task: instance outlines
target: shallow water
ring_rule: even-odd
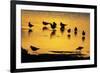
[[[50,54],[54,53],[49,51],[76,51],[76,47],[77,48],[80,46],[84,47],[81,52],[83,54],[89,55],[90,53],[90,24],[89,26],[90,22],[90,15],[87,13],[82,13],[66,12],[57,12],[49,11],[51,12],[47,11],[36,11],[26,10],[22,10],[22,37],[21,35],[22,39],[22,47],[27,50],[29,54],[34,54],[30,47],[31,45],[35,47],[39,48],[41,49],[37,50],[38,54],[48,53]],[[57,24],[57,26],[55,30],[52,30],[50,26],[51,25],[47,25],[47,26],[42,24],[42,20],[43,21],[45,20],[52,23],[52,22],[56,22]],[[62,22],[66,24],[64,31],[61,32],[60,27],[60,22]],[[82,33],[83,29],[86,33],[85,38],[86,39],[82,41]],[[34,27],[30,28],[28,26],[28,22],[30,21]],[[78,29],[77,33],[75,36],[74,28],[77,27]],[[67,31],[70,27],[71,31],[69,34]]]
[[[31,45],[35,47],[39,48],[41,49],[37,50],[39,54],[44,53],[53,53],[49,51],[76,51],[76,48],[80,47],[78,46],[83,46],[84,48],[82,51],[83,54],[87,54],[88,56],[89,52],[89,48],[88,50],[89,46],[87,44],[89,43],[88,38],[87,36],[85,40],[86,41],[82,41],[82,37],[81,33],[80,35],[81,31],[78,32],[76,36],[75,36],[73,32],[70,33],[70,38],[69,35],[68,37],[69,33],[67,33],[67,27],[63,33],[58,29],[57,28],[54,34],[52,34],[53,31],[51,29],[49,30],[42,31],[44,30],[37,28],[39,29],[31,29],[31,31],[28,29],[22,29],[22,47],[28,50],[31,55],[32,53],[32,51],[30,47]]]

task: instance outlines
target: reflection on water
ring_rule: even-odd
[[[61,33],[63,34],[65,30],[65,28],[60,28]]]
[[[38,52],[38,53],[42,54],[40,53],[54,53],[52,52],[48,52],[52,50],[56,50],[60,51],[58,50],[68,51],[72,52],[76,50],[75,48],[76,46],[80,46],[81,45],[85,47],[81,53],[83,53],[89,55],[89,51],[88,53],[86,52],[90,50],[86,48],[88,47],[86,46],[85,45],[82,41],[86,40],[85,39],[85,37],[82,37],[80,33],[81,33],[83,32],[79,32],[79,34],[76,38],[74,35],[70,28],[68,29],[64,29],[63,34],[62,33],[61,29],[51,30],[48,29],[48,27],[44,27],[41,29],[38,28],[37,30],[36,28],[30,29],[23,29],[22,27],[22,47],[23,47],[28,50],[29,53],[32,54],[34,53],[35,55],[36,53],[33,52],[32,47],[30,49],[31,44],[32,45],[41,49],[37,50]]]
[[[44,31],[49,30],[48,27],[47,28],[46,26],[41,29]]]
[[[83,35],[82,40],[83,41],[85,41],[85,37]]]
[[[60,30],[62,34],[64,33],[66,24],[65,24],[61,22],[60,25]]]
[[[68,51],[65,53],[75,53],[78,46],[82,46],[84,47],[81,51],[82,54],[86,54],[89,55],[90,53],[90,14],[88,13],[69,12],[50,11],[42,11],[26,10],[21,10],[22,29],[21,36],[22,38],[21,43],[22,41],[21,47],[27,50],[28,53],[32,55],[33,54],[34,54],[31,46],[33,46],[40,49],[36,50],[36,52],[39,54],[49,53],[50,54],[54,54],[54,52],[49,52],[52,51],[57,51],[59,52],[64,51]]]
[[[76,28],[75,26],[74,31],[75,36],[76,36],[78,31],[77,26]]]
[[[71,35],[69,34],[67,36],[69,40],[71,37]]]
[[[77,32],[74,32],[75,36],[77,35]]]
[[[30,29],[28,31],[29,36],[30,34],[30,33],[34,32],[32,31],[34,30]]]
[[[50,34],[50,38],[51,38],[56,35],[56,30],[52,30]]]

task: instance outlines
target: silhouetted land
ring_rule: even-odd
[[[21,61],[22,63],[31,62],[41,62],[54,61],[67,61],[71,60],[69,61],[76,60],[86,60],[91,58],[89,57],[82,57],[83,54],[48,54],[44,53],[46,54],[33,55],[27,54],[27,51],[22,48],[21,49]]]

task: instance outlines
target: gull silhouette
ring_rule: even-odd
[[[40,48],[35,47],[31,45],[30,48],[34,51],[38,50]]]
[[[55,29],[57,24],[54,22],[52,24],[50,23],[51,28],[54,30]]]
[[[37,50],[38,50],[40,49],[31,45],[30,47],[35,55],[38,55]]]
[[[77,27],[75,27],[74,30],[75,37],[77,35],[77,31],[78,31]]]
[[[67,32],[70,33],[71,31],[71,29],[68,29]]]
[[[66,25],[67,24],[65,24],[61,22],[60,24],[61,28],[63,28],[64,29]]]
[[[82,35],[85,35],[85,31],[83,29]]]
[[[84,47],[80,46],[77,48],[75,49],[79,52],[77,53],[81,53],[81,52]]]
[[[76,33],[78,29],[77,28],[76,26],[74,30]]]
[[[28,24],[29,28],[33,27],[33,25],[29,22]]]
[[[43,25],[47,25],[51,23],[49,23],[44,21],[43,22],[42,21]]]

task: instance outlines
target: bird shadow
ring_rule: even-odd
[[[34,30],[30,29],[28,31],[28,35],[30,35],[33,31]]]
[[[51,39],[54,35],[55,37],[56,31],[57,30],[52,30],[51,35],[50,33],[50,37]]]
[[[76,37],[78,30],[78,28],[76,26],[74,29],[74,34]]]
[[[65,28],[60,28],[60,32],[63,34],[65,30]]]
[[[42,28],[43,31],[47,31],[48,30],[48,26],[47,28],[46,26]]]
[[[85,37],[83,35],[82,39],[83,43],[85,41]]]
[[[66,24],[65,24],[61,22],[60,25],[60,30],[62,34],[64,33]]]
[[[69,40],[71,37],[71,35],[69,34],[67,36]]]

